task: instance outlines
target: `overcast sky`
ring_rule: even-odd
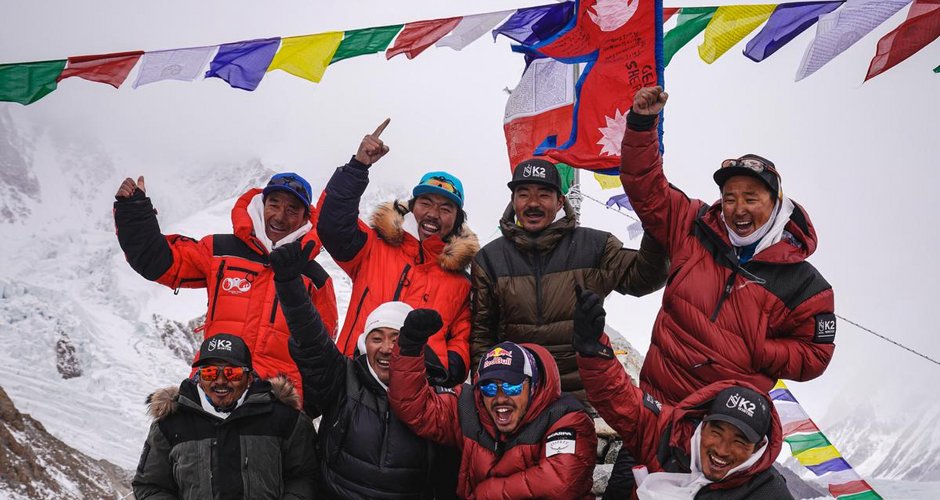
[[[760,65],[741,56],[742,43],[710,66],[698,59],[695,40],[677,54],[667,69],[666,173],[670,180],[693,197],[714,201],[719,193],[710,176],[722,159],[753,152],[772,159],[781,171],[785,192],[808,209],[821,241],[811,261],[836,288],[836,312],[940,360],[936,325],[938,228],[935,204],[938,188],[940,77],[930,71],[940,63],[940,44],[935,43],[888,72],[862,85],[877,39],[904,20],[906,8],[820,71],[797,84],[793,78],[813,28]],[[188,83],[169,81],[132,89],[129,80],[121,90],[75,78],[62,82],[57,91],[28,107],[0,102],[19,122],[65,128],[99,141],[114,154],[123,175],[148,174],[148,192],[156,199],[172,195],[172,173],[196,162],[237,161],[258,158],[273,169],[296,169],[321,188],[329,174],[353,154],[361,137],[387,116],[393,120],[383,136],[392,150],[373,170],[373,180],[409,187],[427,170],[448,169],[463,178],[471,224],[484,240],[492,235],[510,194],[504,186],[509,174],[502,128],[505,91],[517,83],[523,64],[506,41],[482,38],[461,52],[431,48],[413,61],[376,55],[347,60],[330,67],[319,85],[277,71],[267,75],[256,92],[237,91],[218,79]],[[152,2],[96,1],[94,5],[61,1],[19,2],[6,6],[0,38],[0,62],[44,60],[82,54],[180,48],[275,36],[291,36],[538,5],[541,1],[450,1],[264,2]],[[838,328],[836,354],[828,372],[815,382],[793,385],[795,394],[819,420],[837,391],[865,398],[873,389],[896,396],[907,391],[927,392],[926,382],[940,376],[940,368],[842,322]],[[645,351],[660,294],[640,300],[617,297],[609,301],[611,323]],[[613,231],[626,241],[629,219],[587,203],[583,224]],[[603,200],[619,191],[602,191],[588,177],[589,193]],[[710,2],[666,2],[671,6],[706,5]]]

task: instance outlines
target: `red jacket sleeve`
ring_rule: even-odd
[[[654,441],[659,417],[656,412],[644,408],[644,392],[634,385],[630,377],[617,359],[607,359],[599,357],[585,357],[578,354],[577,359],[580,375],[589,400],[607,424],[622,437],[624,446],[633,453],[634,458],[641,460],[647,455],[643,453],[651,437]],[[609,346],[609,340],[605,333],[599,341]],[[650,398],[649,405],[658,404]]]
[[[758,347],[756,354],[757,369],[772,378],[805,381],[815,378],[822,374],[828,366],[834,351],[835,343],[815,343],[815,338],[821,315],[831,316],[834,323],[834,295],[831,287],[811,297],[792,310],[778,329],[780,333],[772,332],[763,340],[763,345]]]
[[[597,439],[593,423],[584,412],[573,412],[562,417],[549,428],[542,440],[542,456],[537,464],[522,471],[505,477],[491,477],[479,483],[474,490],[474,497],[479,500],[503,499],[508,500],[524,498],[550,498],[569,499],[592,498],[593,474],[596,459]],[[574,453],[558,453],[545,457],[547,450],[546,439],[559,430],[573,431],[575,435]]]
[[[673,254],[672,243],[688,231],[684,226],[694,218],[694,212],[702,202],[691,200],[682,192],[670,185],[664,174],[657,129],[655,125],[650,130],[644,131],[631,130],[628,126],[622,142],[620,177],[631,204],[643,223],[644,230],[648,232]]]
[[[169,246],[172,257],[171,266],[155,281],[171,288],[205,288],[207,284],[206,280],[211,273],[212,263],[212,236],[207,236],[198,241],[176,234],[166,236],[166,241]]]
[[[390,406],[399,419],[403,422],[419,436],[442,445],[461,448],[463,443],[458,413],[457,400],[456,396],[462,388],[458,387],[452,392],[437,394],[427,381],[423,356],[402,356],[396,345],[390,361],[390,378],[388,395]]]

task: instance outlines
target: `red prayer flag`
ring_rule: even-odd
[[[394,45],[386,51],[386,58],[390,59],[399,54],[404,53],[408,59],[412,59],[452,31],[460,22],[462,17],[448,18],[407,23],[397,37]]]
[[[909,57],[940,36],[940,0],[914,0],[906,19],[903,23],[880,39],[877,45],[876,53],[872,60],[866,77],[866,81],[886,71]]]
[[[98,55],[74,56],[68,58],[67,66],[56,81],[61,81],[66,78],[76,76],[90,81],[108,84],[114,87],[119,88],[144,52],[140,51],[127,52]]]
[[[663,18],[663,23],[667,22],[668,20],[680,10],[680,8],[663,8],[663,13],[662,20]]]

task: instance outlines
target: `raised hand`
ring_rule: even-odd
[[[398,342],[400,347],[401,354],[407,356],[417,356],[423,352],[423,348],[429,337],[441,329],[443,325],[442,319],[437,311],[432,309],[416,309],[408,313],[401,329]]]
[[[664,107],[668,99],[668,95],[660,85],[653,87],[646,87],[642,88],[635,93],[632,109],[633,112],[642,115],[656,115],[660,113]]]
[[[376,129],[373,133],[365,136],[359,146],[355,159],[361,163],[367,165],[371,165],[377,161],[389,152],[389,147],[379,138],[382,133],[390,122],[390,118],[386,118]]]
[[[306,267],[312,251],[315,246],[314,242],[310,241],[301,249],[300,239],[293,242],[282,246],[274,250],[269,257],[271,267],[274,273],[274,277],[276,281],[285,282],[290,281],[300,276]]]
[[[139,196],[142,197],[146,195],[144,176],[139,176],[136,182],[131,178],[129,177],[124,180],[120,186],[115,196],[120,201],[132,198],[139,190]]]
[[[583,290],[578,286],[576,290],[577,301],[574,316],[574,330],[572,340],[572,344],[576,351],[583,356],[594,357],[598,356],[610,359],[613,358],[613,352],[610,346],[605,345],[599,342],[605,327],[606,313],[603,307],[603,299],[595,293],[589,290]]]

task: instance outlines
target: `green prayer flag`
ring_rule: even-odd
[[[22,63],[0,64],[0,101],[16,102],[25,105],[33,103],[56,89],[57,85],[57,79],[65,67],[67,59],[62,60]]]
[[[809,434],[796,434],[785,438],[784,440],[790,445],[792,454],[796,455],[806,450],[814,448],[822,448],[831,445],[830,441],[820,432]]]
[[[878,494],[872,490],[866,491],[849,495],[843,495],[838,497],[839,500],[883,500],[883,497]]]
[[[343,39],[330,62],[331,64],[347,58],[384,51],[403,27],[403,25],[394,25],[390,26],[378,27],[346,31]]]
[[[934,68],[933,72],[936,73],[940,73],[940,66],[939,66],[935,68]]]
[[[682,7],[677,20],[677,25],[665,35],[663,39],[664,67],[668,65],[674,55],[684,46],[704,30],[711,20],[718,7]]]
[[[556,166],[561,182],[562,192],[566,196],[575,179],[575,172],[573,167],[563,163],[558,163]]]

